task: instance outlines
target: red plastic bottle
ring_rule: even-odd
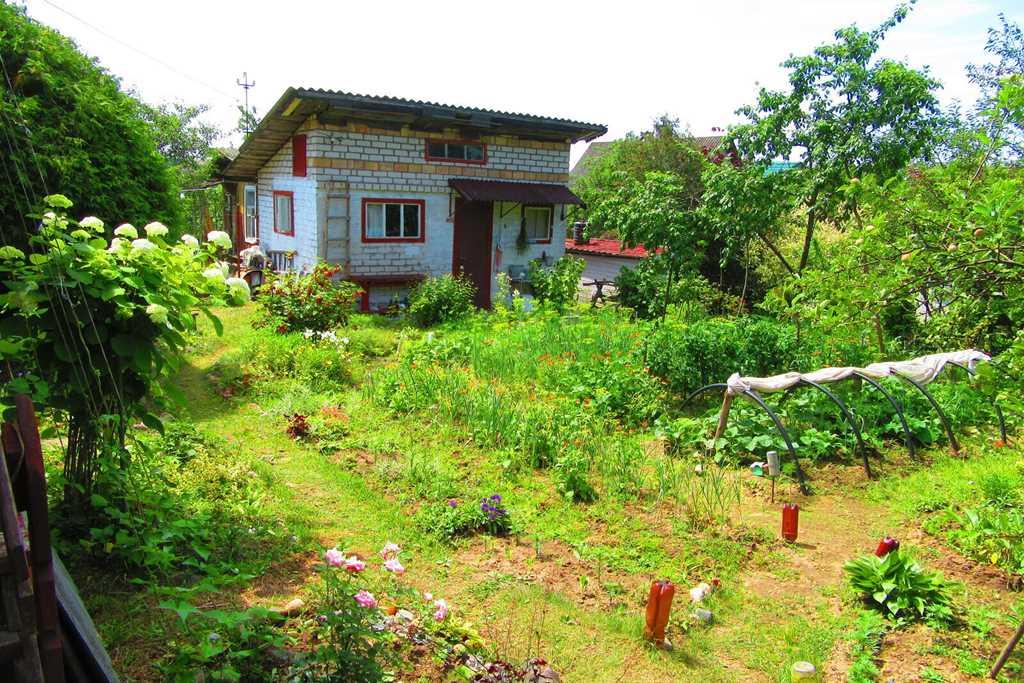
[[[879,542],[875,553],[877,557],[883,557],[892,552],[899,549],[900,545],[898,540],[887,535]]]
[[[798,535],[799,513],[799,504],[784,504],[782,510],[782,537],[789,542],[795,542]]]

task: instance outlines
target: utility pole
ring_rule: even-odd
[[[243,72],[243,77],[241,81],[236,80],[236,84],[244,89],[244,115],[243,119],[247,134],[252,132],[249,125],[251,114],[248,103],[248,90],[256,85],[255,81],[249,82],[248,83],[247,72]]]

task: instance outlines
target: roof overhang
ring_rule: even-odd
[[[458,178],[449,179],[449,186],[467,201],[489,201],[510,202],[524,204],[562,204],[583,205],[583,201],[564,185],[486,180]]]
[[[485,135],[506,135],[535,140],[566,142],[589,141],[607,133],[606,126],[564,119],[464,107],[390,97],[380,97],[340,92],[289,87],[282,95],[239,149],[237,157],[223,170],[221,177],[230,180],[252,180],[265,163],[292,137],[310,116],[315,115],[321,123],[337,125],[362,124],[380,128],[399,130],[406,128],[431,132],[441,132],[453,129],[470,139]]]

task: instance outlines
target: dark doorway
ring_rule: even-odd
[[[476,287],[475,303],[480,308],[489,308],[491,303],[491,250],[493,223],[493,202],[468,202],[457,198],[455,208],[453,250],[453,275],[464,274]]]

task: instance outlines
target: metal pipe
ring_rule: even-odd
[[[908,376],[897,372],[891,373],[915,387],[922,393],[932,406],[936,412],[945,431],[954,455],[959,455],[960,447],[949,421],[941,407],[935,399],[920,382]]]
[[[853,415],[844,403],[835,393],[818,383],[802,377],[797,386],[801,384],[810,386],[818,390],[824,394],[835,403],[852,429],[854,433],[858,449],[862,458],[862,464],[869,479],[873,477],[867,455],[867,450],[862,438],[862,435]]]
[[[801,467],[794,447],[786,429],[778,416],[756,392],[751,389],[746,389],[743,394],[758,405],[769,415],[783,439],[794,463],[800,485],[801,491],[806,494],[810,492],[806,483],[806,479]]]
[[[888,401],[894,409],[899,420],[904,433],[905,441],[909,456],[913,459],[919,460],[914,441],[914,437],[906,421],[901,404],[895,397],[878,382],[872,378],[858,371],[851,373],[863,380],[880,392]]]

